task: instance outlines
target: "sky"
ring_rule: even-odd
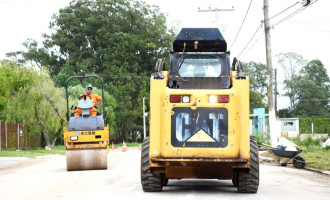
[[[226,40],[231,52],[231,58],[239,56],[243,62],[253,61],[266,63],[265,42],[263,31],[263,27],[259,28],[263,19],[263,0],[253,0],[248,14],[241,30],[234,45],[232,45],[239,28],[240,27],[250,2],[249,0],[148,0],[144,0],[149,4],[159,6],[162,12],[167,13],[168,26],[172,26],[179,30],[184,27],[218,27]],[[329,10],[330,6],[330,1],[326,0],[311,0],[316,2],[312,5],[286,21],[277,25],[275,24],[280,20],[301,7],[301,0],[269,0],[269,15],[273,16],[291,6],[287,11],[270,20],[270,24],[275,26],[271,30],[271,40],[273,63],[273,68],[278,68],[279,86],[279,92],[284,94],[282,81],[284,76],[283,72],[277,62],[276,55],[280,53],[293,52],[301,55],[307,60],[319,59],[325,65],[329,76],[330,68],[330,14]],[[0,60],[5,58],[5,53],[13,51],[24,50],[22,43],[29,38],[34,39],[42,43],[42,33],[49,33],[49,23],[53,14],[58,13],[59,9],[69,5],[70,0],[0,0]],[[278,109],[289,107],[289,99],[279,95]],[[204,12],[198,12],[198,10],[219,9],[232,9],[234,6],[234,11]],[[246,46],[258,28],[258,31],[248,47]],[[245,51],[242,50],[246,47]]]

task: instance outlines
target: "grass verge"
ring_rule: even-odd
[[[54,149],[49,151],[44,149],[44,148],[39,147],[39,148],[27,150],[22,150],[18,151],[15,149],[0,150],[0,157],[25,157],[34,158],[38,156],[52,155],[57,154],[65,154],[65,146],[61,145],[57,146],[55,146]]]
[[[298,155],[302,157],[306,160],[306,167],[316,168],[317,169],[330,171],[330,148],[323,148],[319,146],[314,145],[304,146],[303,145],[299,147],[304,150]],[[261,155],[263,156],[275,158],[273,155],[268,152],[265,153]],[[288,162],[291,163],[292,163],[292,161]]]
[[[41,156],[59,154],[64,155],[65,153],[65,146],[63,145],[57,145],[59,146],[55,146],[54,149],[49,151],[44,149],[44,148],[39,147],[39,148],[27,150],[22,150],[18,151],[15,149],[14,148],[5,150],[2,149],[0,152],[0,157],[25,157],[34,158],[38,156]],[[126,143],[127,147],[140,147],[138,146],[142,143]],[[119,144],[115,144],[115,148],[121,148],[122,146],[122,144],[120,142]],[[110,150],[112,146],[110,144]]]

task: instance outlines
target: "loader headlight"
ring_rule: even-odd
[[[71,141],[75,141],[78,140],[78,136],[71,136],[70,139]]]
[[[213,95],[210,95],[209,98],[209,103],[217,103],[217,97]]]
[[[185,103],[189,103],[190,101],[190,96],[186,95],[184,96],[182,96],[182,102]]]

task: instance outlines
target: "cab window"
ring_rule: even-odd
[[[219,59],[215,57],[209,56],[186,56],[182,61],[179,69],[179,73],[180,77],[219,77],[221,73],[221,63]]]

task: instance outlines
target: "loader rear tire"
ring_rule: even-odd
[[[234,174],[232,180],[232,182],[234,186],[235,187],[239,186],[238,185],[239,174],[235,173]]]
[[[149,162],[149,137],[148,137],[146,138],[145,138],[142,145],[141,158],[141,181],[142,187],[144,192],[155,192],[162,191],[163,183],[163,178],[162,174],[157,173],[153,173],[150,171]]]
[[[250,166],[249,173],[247,174],[240,174],[238,178],[238,187],[237,185],[238,192],[243,193],[257,193],[259,184],[259,163],[258,146],[255,137],[250,136]]]

